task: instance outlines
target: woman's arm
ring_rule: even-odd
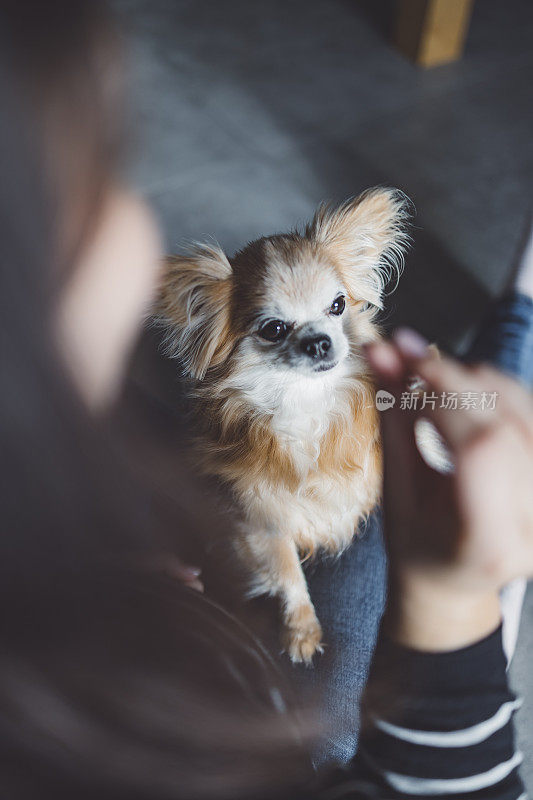
[[[488,800],[516,800],[524,794],[517,770],[522,755],[515,749],[512,717],[519,703],[508,687],[500,626],[493,633],[472,645],[447,653],[424,652],[404,647],[383,635],[378,645],[365,700],[365,718],[358,755],[353,766],[354,774],[368,781],[376,797],[484,798]]]
[[[485,415],[466,410],[425,410],[447,442],[454,462],[454,474],[440,475],[429,468],[418,454],[414,442],[415,415],[402,411],[399,403],[382,415],[385,462],[384,503],[386,536],[390,560],[390,590],[388,604],[364,700],[364,720],[359,752],[348,774],[341,775],[325,794],[330,797],[476,798],[510,800],[525,796],[517,770],[522,755],[515,751],[512,718],[518,702],[508,688],[500,625],[499,589],[516,576],[533,574],[533,501],[530,490],[533,473],[533,409],[530,396],[512,381],[486,368],[467,369],[446,359],[438,362],[428,357],[422,344],[413,339],[373,347],[368,354],[380,386],[399,397],[412,373],[420,374],[433,392],[451,391],[498,392],[498,407]]]
[[[385,620],[378,642],[364,698],[362,727],[358,754],[350,768],[337,772],[323,793],[323,798],[426,798],[502,800],[517,800],[526,796],[517,770],[523,756],[515,748],[512,718],[520,703],[509,689],[500,625],[485,637],[459,649],[448,651],[423,651],[401,644],[388,633]],[[434,641],[439,637],[436,627]]]

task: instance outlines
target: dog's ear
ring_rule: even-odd
[[[158,305],[157,317],[166,330],[164,345],[167,354],[180,360],[187,374],[198,380],[203,379],[209,367],[219,364],[227,357],[231,348],[229,330],[232,269],[227,257],[218,246],[196,245],[187,256],[171,256],[166,259],[161,295]]]
[[[403,265],[403,256],[410,238],[406,231],[410,202],[401,191],[388,188],[378,187],[369,190],[335,208],[325,205],[320,206],[312,221],[305,230],[305,236],[329,249],[338,266],[350,296],[355,300],[362,299],[382,309],[383,288],[394,277],[399,278]]]

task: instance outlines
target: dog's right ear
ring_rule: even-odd
[[[386,187],[375,187],[364,192],[357,197],[349,199],[338,207],[321,205],[305,231],[306,238],[325,246],[335,257],[349,294],[354,299],[362,299],[379,308],[383,308],[383,289],[392,277],[400,278],[403,262],[403,255],[409,241],[406,224],[410,214],[410,201],[402,192]]]
[[[219,364],[228,356],[231,348],[229,330],[232,268],[226,256],[218,246],[196,245],[187,256],[171,256],[166,259],[161,294],[156,314],[166,330],[164,345],[167,354],[180,360],[187,374],[198,380],[203,379],[209,367]]]

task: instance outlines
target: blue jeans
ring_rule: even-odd
[[[324,726],[331,734],[317,755],[317,763],[336,762],[346,763],[356,751],[359,720],[359,699],[366,681],[386,597],[386,559],[379,510],[370,518],[359,539],[337,559],[320,561],[310,568],[307,575],[311,595],[324,630],[327,646],[324,655],[317,659],[313,669],[289,667],[291,678],[306,701],[316,702],[323,717]],[[482,325],[465,359],[470,362],[487,362],[529,384],[533,384],[533,300],[513,292],[497,302]]]
[[[533,299],[517,292],[511,292],[499,300],[493,307],[482,325],[465,358],[469,363],[480,362],[489,363],[506,373],[520,380],[530,387],[533,385]]]

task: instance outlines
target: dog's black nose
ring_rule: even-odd
[[[326,358],[332,345],[330,337],[326,334],[322,334],[317,336],[306,337],[301,340],[301,351],[314,360],[321,360]]]

